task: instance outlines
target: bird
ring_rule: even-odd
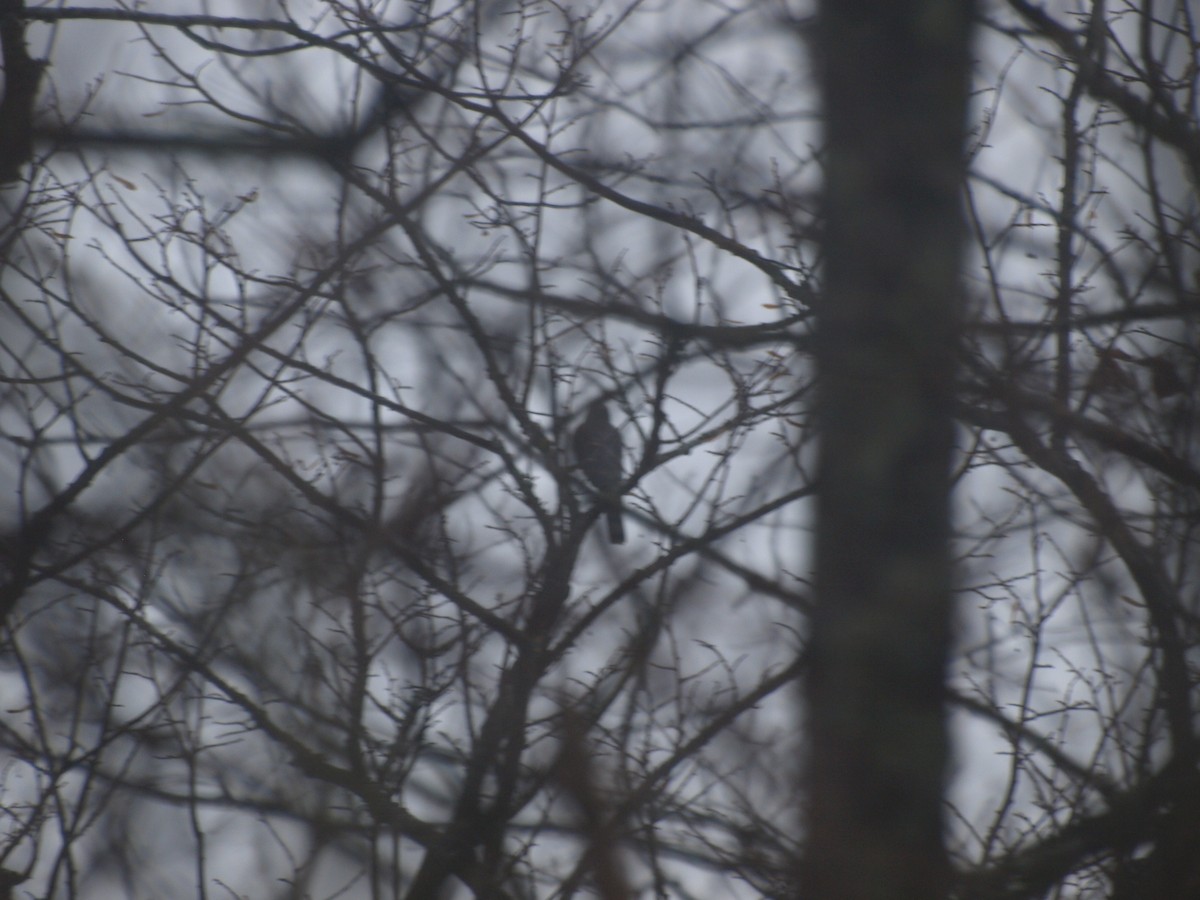
[[[610,542],[614,544],[623,544],[625,539],[619,493],[623,479],[622,466],[623,448],[619,431],[611,424],[607,408],[603,400],[596,400],[590,406],[584,421],[575,432],[572,444],[576,460],[583,473],[600,494],[600,504],[606,515]]]

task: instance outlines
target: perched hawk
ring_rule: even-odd
[[[599,493],[601,508],[606,514],[610,540],[614,544],[622,544],[625,540],[619,492],[623,480],[622,465],[623,448],[619,431],[611,424],[605,403],[598,399],[590,407],[584,421],[575,432],[573,446],[576,459],[583,472]]]

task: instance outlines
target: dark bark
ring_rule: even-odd
[[[942,842],[942,791],[948,751],[943,709],[944,673],[950,633],[949,484],[953,358],[959,303],[960,203],[967,83],[970,4],[943,2],[860,2],[824,3],[818,29],[827,129],[826,297],[819,308],[818,363],[822,436],[816,556],[817,604],[813,618],[807,691],[810,738],[807,847],[801,878],[804,898],[939,897],[948,890],[948,868]]]
[[[19,178],[21,166],[30,160],[32,155],[33,114],[35,97],[44,66],[42,62],[29,56],[24,39],[24,4],[18,0],[0,0],[0,48],[5,76],[5,88],[3,97],[0,101],[0,185]]]

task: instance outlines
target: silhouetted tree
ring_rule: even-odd
[[[820,647],[830,554],[852,567],[855,547],[810,547],[820,483],[816,442],[840,389],[815,368],[869,357],[879,386],[854,395],[895,416],[869,425],[896,435],[930,417],[933,452],[911,463],[939,481],[949,451],[953,530],[938,531],[939,495],[908,481],[869,547],[915,552],[913,616],[879,590],[889,647],[911,646],[915,712],[883,704],[910,727],[911,751],[873,756],[935,773],[895,787],[929,798],[944,751],[943,708],[952,740],[940,811],[920,805],[921,847],[944,825],[947,866],[930,872],[961,897],[1195,895],[1196,761],[1198,292],[1196,26],[1184,1],[1130,8],[980,4],[957,207],[951,129],[931,112],[917,130],[898,102],[842,110],[886,147],[897,133],[941,148],[884,197],[864,182],[850,195],[832,119],[823,133],[816,75],[830,51],[802,4],[462,2],[3,6],[4,115],[31,109],[30,128],[3,123],[6,183],[0,190],[0,688],[0,864],[13,897],[349,897],[794,896],[805,842],[799,754],[818,713],[795,704],[807,667],[889,661],[853,639],[835,659]],[[598,398],[621,436],[625,545],[608,543],[603,496],[578,468],[571,437]],[[926,224],[871,233],[873,251],[843,256],[835,195],[873,215],[917,211]],[[895,272],[893,315],[867,330],[830,298],[876,273]],[[928,60],[896,59],[841,58],[834,88],[849,94],[872,66],[899,88]],[[893,331],[914,302],[931,304],[913,339],[931,355],[919,378]],[[948,636],[938,572],[948,552],[959,585]],[[960,322],[935,317],[958,275],[966,287]],[[908,259],[927,229],[946,229],[937,258]],[[955,207],[965,212],[967,250],[954,267]],[[954,447],[936,435],[939,402],[955,417]],[[943,111],[962,84],[946,79],[926,101]],[[932,194],[905,195],[908,178],[942,178]],[[908,390],[912,409],[885,402],[889,390]],[[821,511],[855,509],[823,492]]]

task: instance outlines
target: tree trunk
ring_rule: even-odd
[[[819,313],[820,468],[816,557],[817,608],[813,619],[807,691],[810,741],[807,849],[801,877],[806,900],[946,896],[949,870],[943,847],[942,793],[947,755],[942,685],[950,634],[951,597],[948,498],[952,437],[951,384],[959,303],[960,199],[968,76],[969,3],[909,0],[823,3],[818,30],[826,119],[826,292]]]

